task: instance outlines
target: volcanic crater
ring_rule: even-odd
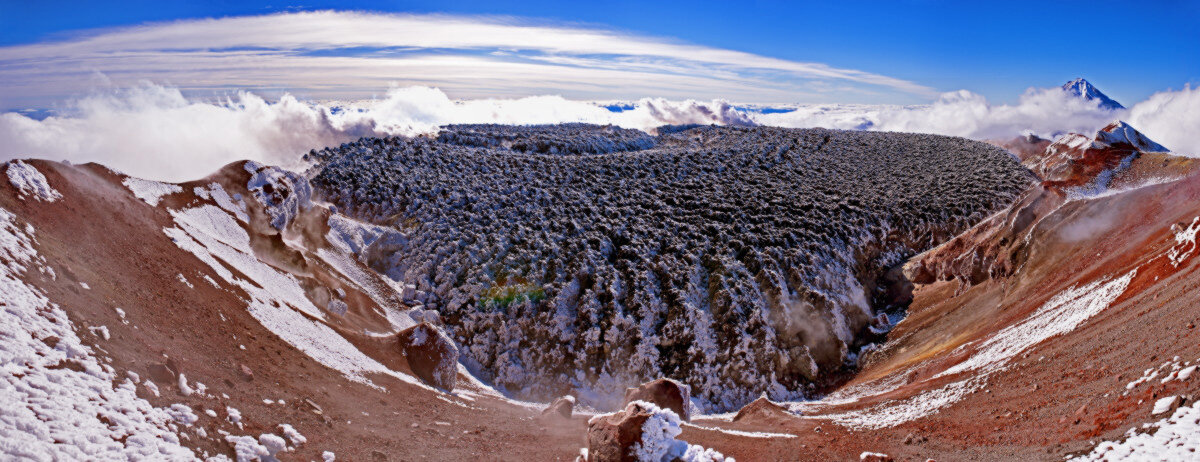
[[[540,400],[571,393],[595,408],[617,408],[623,388],[665,375],[692,386],[695,405],[705,412],[733,411],[765,393],[774,400],[810,398],[848,379],[863,351],[870,351],[903,315],[912,290],[897,266],[908,258],[945,241],[1013,201],[1035,179],[1011,154],[985,143],[934,135],[756,127],[666,126],[653,135],[606,126],[567,124],[550,126],[452,125],[435,136],[368,138],[307,154],[315,197],[335,204],[345,214],[389,229],[356,250],[362,260],[403,284],[407,301],[438,310],[462,348],[462,360],[476,375],[517,396]]]

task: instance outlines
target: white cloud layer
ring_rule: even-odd
[[[1101,110],[1096,103],[1073,98],[1056,88],[1028,90],[1015,105],[991,105],[981,96],[965,91],[948,93],[929,106],[802,105],[787,107],[790,112],[761,111],[762,107],[740,107],[721,100],[706,102],[649,98],[631,102],[623,112],[613,112],[599,104],[554,96],[453,100],[440,90],[428,87],[395,87],[381,99],[334,105],[302,101],[287,95],[272,103],[248,91],[218,102],[188,99],[177,88],[145,84],[130,88],[98,94],[72,101],[61,115],[37,120],[15,113],[0,114],[0,160],[34,157],[75,162],[95,161],[140,177],[164,180],[188,180],[204,176],[227,163],[245,158],[296,168],[304,152],[366,136],[422,134],[449,123],[486,123],[527,124],[583,122],[649,130],[665,124],[763,125],[922,132],[982,139],[1009,138],[1028,132],[1050,137],[1067,132],[1091,133],[1115,119],[1124,119],[1156,141],[1181,154],[1200,156],[1200,141],[1193,129],[1200,125],[1200,90],[1163,91],[1125,111]]]
[[[147,84],[92,96],[71,101],[63,114],[38,120],[16,113],[0,113],[0,160],[33,157],[82,163],[95,161],[133,175],[149,179],[179,181],[199,178],[232,161],[248,159],[289,167],[299,167],[300,157],[311,149],[343,143],[362,136],[411,135],[434,132],[441,124],[460,123],[534,124],[568,122],[610,124],[647,130],[666,124],[752,125],[748,116],[723,101],[704,102],[645,99],[638,101],[634,109],[617,113],[590,102],[568,100],[558,96],[453,101],[440,90],[427,87],[394,88],[382,99],[335,106],[300,101],[288,94],[273,104],[250,92],[240,92],[234,98],[213,102],[189,100],[176,88]]]
[[[1086,100],[1070,94],[1060,88],[1030,89],[1013,105],[991,105],[983,96],[964,90],[943,94],[934,104],[914,106],[827,105],[798,105],[791,112],[754,115],[753,120],[763,125],[803,128],[816,127],[930,133],[978,139],[1007,139],[1027,132],[1051,139],[1067,132],[1090,134],[1115,120],[1125,120],[1147,136],[1179,154],[1200,157],[1200,137],[1195,136],[1195,127],[1200,127],[1200,90],[1184,86],[1184,90],[1160,92],[1126,110],[1109,110],[1099,107],[1099,102]]]
[[[1132,107],[1126,121],[1155,141],[1170,149],[1192,156],[1200,157],[1200,89],[1186,86],[1181,91],[1165,91],[1154,94],[1146,100]]]
[[[767,114],[756,117],[756,121],[765,125],[792,127],[817,127],[929,133],[959,136],[977,139],[1010,138],[1023,133],[1032,133],[1049,137],[1066,132],[1088,133],[1121,116],[1119,112],[1102,109],[1096,101],[1090,101],[1071,95],[1059,88],[1029,89],[1015,105],[991,105],[983,96],[964,90],[946,93],[930,105],[910,106],[798,106],[795,112]]]
[[[68,40],[0,47],[0,108],[32,107],[87,92],[108,79],[123,87],[142,80],[170,83],[188,94],[233,90],[285,91],[321,99],[361,99],[390,84],[437,86],[457,98],[515,97],[555,93],[575,99],[634,99],[644,97],[727,99],[741,101],[925,101],[937,94],[932,89],[912,82],[864,71],[782,59],[600,29],[519,23],[511,19],[325,11],[169,22],[103,30]]]

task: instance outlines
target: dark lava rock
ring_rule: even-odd
[[[980,142],[936,135],[758,127],[665,127],[656,136],[610,127],[570,124],[550,126],[448,125],[438,136],[369,138],[311,153],[314,194],[350,216],[394,229],[405,237],[361,259],[421,295],[420,302],[437,311],[482,379],[526,398],[550,399],[569,389],[590,391],[589,396],[619,396],[625,385],[665,376],[692,385],[706,410],[736,410],[770,389],[773,399],[803,399],[812,385],[838,379],[854,353],[884,337],[877,315],[902,311],[902,291],[889,295],[882,274],[906,259],[943,242],[1006,205],[1035,178],[1004,150]]]

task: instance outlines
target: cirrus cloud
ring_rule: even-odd
[[[922,101],[937,95],[933,89],[910,81],[869,72],[777,58],[593,28],[543,25],[501,18],[323,11],[166,22],[96,31],[70,39],[0,48],[0,106],[34,106],[90,91],[97,85],[91,77],[99,74],[121,86],[144,80],[168,82],[187,93],[235,90],[284,90],[318,99],[361,99],[390,84],[435,86],[458,98],[514,97],[555,94],[575,99],[634,99],[651,96],[679,99],[695,98],[766,102],[827,100]]]

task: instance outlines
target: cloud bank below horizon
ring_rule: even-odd
[[[310,149],[343,143],[362,136],[415,135],[435,132],[439,126],[456,123],[543,124],[569,122],[608,124],[649,131],[666,124],[761,125],[917,132],[985,139],[1010,138],[1027,132],[1049,138],[1065,132],[1090,133],[1116,119],[1124,119],[1151,138],[1180,154],[1200,156],[1200,140],[1191,133],[1200,123],[1200,88],[1160,92],[1124,111],[1101,109],[1097,103],[1076,98],[1057,88],[1028,90],[1015,105],[991,105],[981,96],[964,90],[945,94],[932,104],[917,106],[855,105],[794,105],[779,107],[738,106],[722,100],[704,101],[645,98],[613,111],[599,103],[548,96],[454,100],[438,89],[427,87],[394,87],[381,99],[342,104],[307,102],[286,94],[273,103],[249,91],[214,102],[186,98],[178,88],[147,84],[72,99],[63,114],[38,120],[15,113],[0,113],[0,160],[34,157],[78,163],[96,161],[129,174],[151,179],[178,181],[199,178],[232,161],[248,159],[295,168],[303,167],[299,158]]]

